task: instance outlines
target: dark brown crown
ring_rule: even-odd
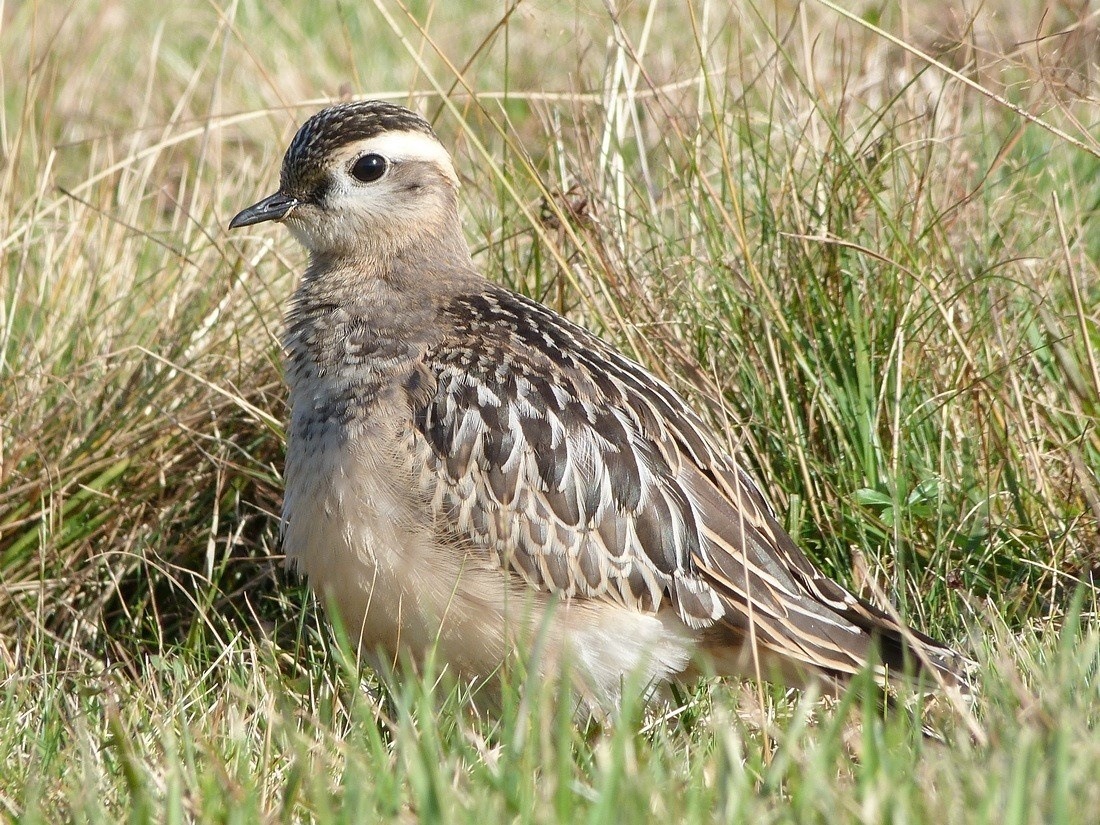
[[[281,174],[281,191],[307,197],[324,184],[326,167],[331,154],[342,146],[390,131],[416,131],[435,136],[430,124],[419,115],[397,104],[374,100],[335,105],[325,109],[312,116],[299,128],[284,157]]]

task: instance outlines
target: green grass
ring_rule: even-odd
[[[1100,806],[1100,646],[1093,575],[1100,564],[1100,220],[1097,20],[1066,1],[1042,15],[992,1],[972,20],[925,7],[856,4],[860,17],[958,73],[952,76],[824,4],[639,3],[609,13],[604,3],[440,4],[185,4],[156,10],[128,0],[112,4],[6,4],[0,34],[0,820],[431,821],[1090,822]],[[551,686],[515,684],[498,715],[481,716],[459,686],[425,676],[386,691],[332,636],[302,586],[281,573],[276,539],[285,410],[278,341],[282,310],[304,256],[282,231],[227,236],[227,218],[273,188],[281,151],[303,117],[344,92],[416,101],[455,152],[474,260],[493,278],[540,298],[621,346],[687,395],[751,468],[806,551],[829,573],[866,594],[886,593],[912,623],[973,653],[980,687],[971,711],[937,703],[922,714],[944,741],[925,739],[909,713],[880,714],[854,692],[837,702],[760,685],[709,682],[684,686],[670,714],[628,703],[616,725],[581,731]]]

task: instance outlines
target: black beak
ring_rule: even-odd
[[[281,192],[276,192],[243,210],[233,217],[229,224],[229,230],[273,220],[283,220],[299,203],[298,199],[287,195]]]

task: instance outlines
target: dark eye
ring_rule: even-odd
[[[358,180],[365,183],[377,181],[386,172],[387,162],[385,158],[376,154],[367,154],[357,159],[351,169],[351,174]]]

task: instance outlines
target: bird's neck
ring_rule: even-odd
[[[311,263],[307,277],[330,270],[339,270],[361,274],[363,279],[383,278],[391,281],[412,275],[419,289],[432,288],[416,275],[422,271],[461,269],[472,269],[467,245],[452,193],[452,201],[441,201],[433,208],[415,212],[391,214],[362,209],[350,209],[340,213],[325,213],[311,220],[288,221],[288,228],[310,253]]]
[[[293,299],[291,316],[325,315],[339,309],[379,329],[392,326],[397,329],[422,325],[426,314],[434,313],[443,301],[458,295],[481,289],[485,280],[474,269],[464,240],[444,246],[445,238],[435,238],[416,245],[391,246],[382,244],[367,245],[353,253],[326,254],[314,252]]]
[[[287,355],[288,378],[292,386],[313,393],[324,387],[338,390],[351,384],[366,385],[393,379],[410,370],[439,336],[438,309],[456,296],[483,288],[483,280],[473,268],[463,239],[459,248],[441,246],[438,238],[435,243],[425,242],[393,250],[367,250],[364,254],[314,255],[291,303],[284,342]]]

